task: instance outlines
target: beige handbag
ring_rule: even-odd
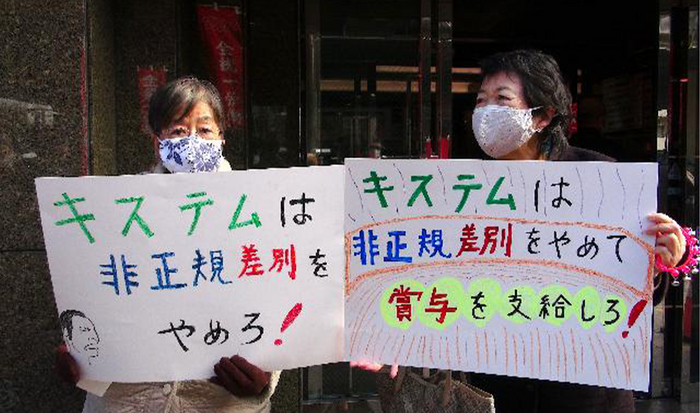
[[[495,413],[494,400],[492,395],[460,380],[453,379],[451,371],[438,371],[431,375],[425,369],[423,375],[417,374],[410,369],[401,367],[394,381],[385,374],[380,374],[378,380],[380,402],[383,413],[436,413],[440,412],[453,413]]]

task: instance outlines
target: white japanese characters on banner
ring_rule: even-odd
[[[343,168],[339,166],[277,170],[239,171],[218,173],[68,178],[38,178],[36,184],[52,281],[64,337],[86,380],[135,382],[209,378],[213,375],[213,365],[223,356],[239,354],[266,371],[338,361],[343,358],[343,203]]]
[[[648,224],[645,216],[656,210],[657,173],[655,164],[478,161],[356,160],[346,161],[345,212],[346,283],[345,294],[345,359],[498,374],[639,390],[648,390],[651,330],[654,253],[654,238],[643,233]]]
[[[221,96],[225,112],[226,124],[229,128],[236,129],[242,128],[244,124],[245,101],[244,96],[244,66],[243,33],[241,21],[241,12],[238,7],[214,6],[202,4],[198,4],[196,10],[203,42],[207,51],[210,74]]]

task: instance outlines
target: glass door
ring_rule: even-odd
[[[452,38],[452,0],[305,0],[304,5],[305,93],[304,116],[307,164],[312,165],[338,164],[350,157],[392,158],[410,158],[448,156],[452,131]],[[375,381],[372,373],[350,369],[346,362],[333,365],[316,366],[304,370],[304,411],[315,411],[333,405],[343,410],[366,411],[378,408]]]

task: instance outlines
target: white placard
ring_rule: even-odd
[[[220,173],[36,179],[36,186],[55,297],[66,340],[86,379],[105,381],[134,382],[209,378],[219,357],[239,354],[266,371],[338,361],[343,358],[343,218],[343,167],[316,167],[279,170],[236,171]]]
[[[657,165],[592,162],[524,162],[459,160],[397,161],[356,159],[346,161],[345,243],[346,247],[346,359],[487,373],[641,390],[648,390],[653,282],[654,238],[644,234],[647,214],[656,211]]]

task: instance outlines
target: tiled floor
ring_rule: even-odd
[[[650,400],[637,400],[636,405],[637,413],[700,413],[700,404],[696,403],[690,403],[680,404],[676,399],[654,399]],[[342,402],[338,403],[321,404],[304,406],[303,412],[308,413],[345,413],[349,412],[356,413],[381,413],[381,409],[376,401],[369,402],[362,402],[346,403]]]
[[[636,407],[637,413],[696,413],[700,412],[700,404],[696,403],[686,403],[682,404],[674,399],[652,399],[650,400],[637,400]]]

